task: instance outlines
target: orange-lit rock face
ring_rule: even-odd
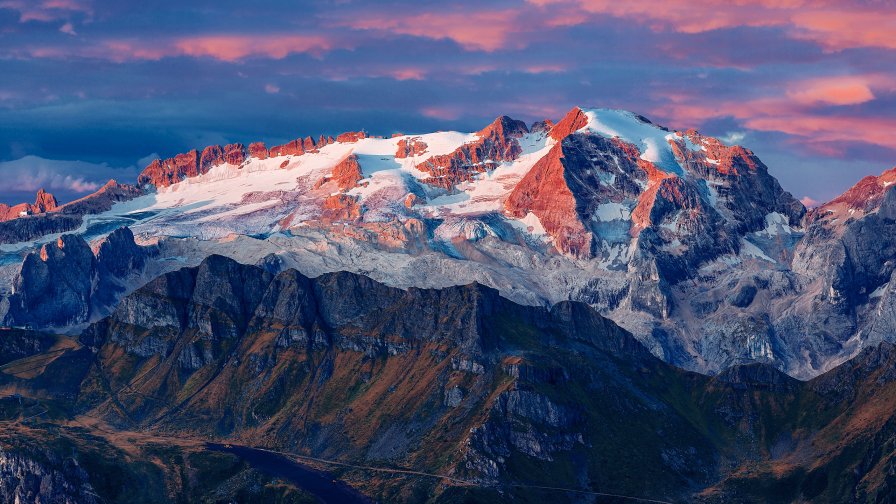
[[[202,152],[200,162],[200,171],[205,174],[208,170],[214,166],[219,165],[224,163],[224,153],[221,147],[222,146],[215,145],[204,148]]]
[[[148,166],[143,171],[138,178],[138,185],[152,184],[157,187],[165,187],[179,182],[185,178],[197,176],[200,172],[198,154],[197,150],[192,150],[186,153],[179,154],[175,157],[163,160],[155,160]]]
[[[34,204],[30,204],[24,203],[11,206],[4,204],[0,204],[0,221],[5,221],[15,219],[25,215],[29,215],[45,213],[53,210],[57,208],[57,202],[55,197],[41,188],[37,192]]]
[[[409,139],[402,139],[398,141],[395,157],[401,159],[418,155],[425,153],[428,147],[427,144],[418,138],[413,138]]]
[[[229,164],[239,166],[246,160],[247,155],[245,147],[239,143],[232,144],[229,144],[224,147],[224,161]]]
[[[312,137],[308,136],[303,141],[303,148],[305,152],[317,152],[315,141]]]
[[[545,157],[538,161],[512,192],[505,202],[505,210],[514,217],[523,218],[530,212],[537,216],[545,230],[554,240],[554,245],[559,251],[579,257],[586,257],[590,254],[593,236],[591,232],[585,228],[576,211],[576,200],[565,179],[562,145],[558,142]]]
[[[359,181],[363,179],[361,168],[358,157],[354,154],[350,154],[334,166],[332,173],[328,176],[323,178],[316,183],[316,188],[319,188],[325,184],[330,182],[334,183],[341,191],[345,191],[356,186]]]
[[[297,139],[282,145],[274,146],[271,147],[269,152],[271,157],[288,156],[293,156],[302,155],[304,152],[303,142],[301,139]]]
[[[367,138],[367,134],[361,130],[357,132],[346,132],[341,134],[336,137],[336,141],[342,143],[353,143],[363,139]]]
[[[559,141],[582,128],[588,124],[588,119],[584,112],[579,108],[575,107],[566,114],[563,119],[551,128],[549,135],[554,139]]]
[[[41,188],[38,190],[33,208],[34,211],[40,213],[51,211],[57,207],[57,202],[54,196]]]
[[[618,138],[614,138],[610,141],[626,156],[628,161],[638,167],[646,177],[646,187],[638,197],[638,201],[631,214],[632,226],[631,233],[634,237],[642,230],[651,225],[651,212],[658,194],[663,186],[662,181],[675,176],[659,169],[654,163],[640,158],[641,154],[637,147]]]
[[[359,205],[356,197],[343,194],[336,194],[328,197],[324,200],[322,212],[322,221],[356,221],[360,219],[361,215],[361,206]]]
[[[716,201],[714,205],[738,232],[756,231],[765,227],[765,215],[771,211],[787,216],[790,225],[798,225],[805,213],[805,208],[782,189],[777,181],[769,174],[766,166],[749,150],[740,146],[728,146],[714,138],[702,136],[694,130],[679,132],[668,142],[678,163],[689,174],[706,181],[706,187],[712,190]]]
[[[525,218],[530,212],[536,216],[558,251],[578,257],[591,257],[597,254],[606,254],[608,236],[613,236],[614,244],[626,247],[646,229],[652,229],[650,242],[670,246],[678,240],[684,245],[682,250],[687,251],[692,236],[713,229],[721,222],[714,210],[704,208],[698,191],[673,173],[665,172],[653,163],[642,158],[638,147],[617,138],[608,138],[584,134],[571,134],[554,146],[548,154],[536,163],[505,200],[505,212],[516,218]],[[707,246],[723,248],[728,246],[725,236]],[[671,237],[669,230],[677,226],[683,227]],[[611,228],[609,235],[602,233]]]
[[[268,158],[269,153],[264,142],[252,142],[248,148],[249,156],[262,160]]]
[[[517,139],[529,131],[525,123],[502,116],[478,133],[479,139],[473,142],[465,144],[449,154],[434,156],[416,167],[432,176],[422,181],[430,185],[452,190],[457,183],[471,180],[476,174],[491,170],[501,161],[511,161],[517,158],[522,150]]]
[[[709,174],[713,171],[723,175],[737,175],[743,170],[750,172],[755,172],[760,169],[758,160],[751,151],[738,145],[728,146],[714,138],[701,136],[696,130],[691,129],[683,133],[676,133],[682,140],[670,140],[670,145],[677,160],[683,165],[689,165],[701,174]],[[685,146],[685,139],[702,148],[698,151],[692,151]]]
[[[896,167],[884,172],[879,176],[868,176],[861,179],[858,183],[835,199],[813,210],[810,214],[810,221],[826,215],[840,207],[850,210],[855,210],[867,213],[879,207],[886,193],[896,182]]]

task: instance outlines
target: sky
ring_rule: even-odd
[[[334,1],[236,0],[161,1],[87,0],[0,0],[0,202],[30,201],[41,186],[67,201],[92,191],[111,178],[130,183],[149,161],[208,145],[261,140],[271,145],[304,136],[363,129],[373,134],[412,133],[452,129],[475,132],[501,114],[524,120],[558,119],[573,106],[623,108],[674,129],[694,129],[752,149],[787,189],[810,205],[830,199],[864,177],[896,166],[896,0],[669,0],[656,2],[642,0]]]

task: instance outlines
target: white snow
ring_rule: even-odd
[[[630,218],[630,211],[628,207],[620,203],[611,202],[609,203],[605,203],[598,206],[594,215],[594,218],[600,221],[626,220]]]
[[[518,221],[523,224],[528,232],[533,235],[538,236],[543,236],[547,234],[547,233],[540,220],[534,213],[530,212],[524,217]]]
[[[765,216],[766,226],[763,230],[756,233],[770,238],[779,235],[792,235],[794,231],[789,225],[787,217],[777,212],[771,212]]]
[[[657,126],[640,120],[635,114],[626,111],[606,109],[582,109],[589,120],[588,124],[583,128],[610,138],[617,137],[626,142],[633,144],[641,150],[641,159],[652,162],[666,172],[683,175],[683,170],[676,160],[669,144],[670,139],[681,139],[677,135]]]
[[[771,258],[764,253],[758,246],[743,238],[741,238],[741,255],[757,258],[768,261],[773,263],[777,262]]]
[[[518,183],[540,159],[546,155],[556,141],[541,134],[528,134],[519,139],[523,153],[515,161],[502,163],[495,169],[478,175],[474,180],[457,185],[461,193],[436,197],[423,207],[435,215],[447,213],[454,215],[477,214],[502,211],[503,201]]]

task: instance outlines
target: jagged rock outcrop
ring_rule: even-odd
[[[398,147],[394,157],[402,159],[409,157],[420,156],[426,152],[428,147],[427,144],[418,137],[413,138],[403,139],[398,141]]]
[[[11,206],[4,204],[0,204],[0,222],[16,219],[20,217],[45,213],[54,210],[57,206],[57,202],[54,196],[42,188],[37,191],[35,203],[31,204],[24,203]]]
[[[243,144],[237,143],[229,144],[224,147],[224,152],[223,157],[225,162],[232,165],[237,166],[241,165],[247,159],[247,151]]]
[[[90,504],[102,502],[97,497],[86,473],[74,458],[64,458],[64,455],[51,452],[43,456],[48,460],[43,462],[18,454],[0,450],[0,501],[12,503],[30,503]]]
[[[347,143],[354,143],[362,139],[367,138],[367,133],[363,131],[358,131],[356,132],[345,132],[338,135],[335,139],[336,142]],[[322,139],[318,144],[326,144]]]
[[[559,142],[570,135],[586,126],[589,120],[582,109],[578,107],[574,107],[556,124],[550,127],[549,134],[553,139]],[[543,127],[547,127],[546,122]]]
[[[53,210],[58,206],[55,197],[41,188],[37,191],[35,202],[32,206],[32,211],[35,213],[44,213]]]
[[[264,142],[254,142],[249,144],[248,149],[248,156],[261,160],[267,159],[269,155],[269,152]]]
[[[350,154],[333,166],[331,174],[319,180],[316,185],[318,188],[326,183],[330,182],[334,183],[343,192],[357,186],[357,183],[364,178],[358,156],[354,154]]]
[[[7,324],[43,326],[55,325],[62,326],[86,320],[90,309],[90,298],[96,269],[95,258],[87,243],[77,235],[63,235],[53,243],[44,245],[39,252],[27,255],[14,282],[13,293],[10,297],[9,310],[5,319]]]
[[[124,288],[118,281],[132,274],[139,274],[145,264],[146,250],[135,243],[133,233],[126,227],[115,231],[103,240],[98,249],[96,257],[85,241],[81,237],[69,234],[63,235],[54,242],[43,245],[39,252],[29,253],[25,258],[14,281],[12,292],[6,303],[7,310],[2,319],[5,325],[41,327],[66,326],[87,321],[98,308],[112,305]]]
[[[477,133],[479,137],[476,141],[463,145],[451,153],[434,156],[416,166],[419,169],[432,175],[422,181],[427,184],[451,190],[458,183],[469,180],[477,174],[494,169],[500,161],[512,161],[522,152],[517,138],[528,132],[527,126],[521,121],[514,120],[506,116],[501,116],[488,126]]]
[[[289,156],[303,155],[304,151],[303,143],[301,139],[297,139],[281,145],[273,146],[270,149],[270,157]]]
[[[186,153],[176,155],[175,157],[163,160],[159,159],[154,161],[142,171],[138,177],[137,182],[139,186],[152,185],[156,187],[165,187],[177,183],[186,178],[194,177],[200,174],[200,160],[198,151],[194,149]]]
[[[219,165],[224,163],[224,152],[220,145],[212,145],[205,147],[202,151],[200,161],[200,170],[203,174],[207,172],[214,166]]]

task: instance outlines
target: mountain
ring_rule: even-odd
[[[0,221],[6,221],[16,219],[20,217],[34,214],[38,214],[53,210],[57,207],[57,202],[54,196],[46,192],[42,189],[39,189],[36,195],[35,204],[30,204],[24,203],[11,206],[4,204],[0,204]]]
[[[146,260],[152,250],[137,245],[129,228],[123,227],[113,231],[98,242],[96,254],[81,237],[74,235],[62,235],[53,243],[44,244],[39,251],[29,253],[25,258],[13,282],[11,294],[5,299],[3,324],[15,326],[63,327],[89,321],[95,313],[115,304],[119,295],[127,290],[125,278],[142,275]]]
[[[277,273],[214,255],[196,266],[166,273],[125,297],[111,315],[90,325],[76,340],[19,330],[13,338],[37,343],[0,348],[0,385],[19,394],[0,400],[0,495],[89,496],[108,502],[194,501],[240,495],[244,500],[298,502],[309,497],[288,480],[248,466],[240,458],[208,450],[203,441],[260,447],[368,469],[326,468],[375,500],[419,502],[583,502],[604,493],[669,501],[880,502],[891,496],[896,376],[896,346],[886,342],[865,350],[854,359],[808,382],[798,381],[761,362],[736,366],[710,377],[682,370],[658,360],[630,334],[582,302],[563,301],[549,308],[520,305],[479,284],[436,289],[396,289],[352,273],[330,273],[311,279],[290,268]],[[141,481],[141,492],[122,492],[122,481]],[[371,471],[410,468],[417,477]]]
[[[889,245],[878,249],[869,235],[888,235],[889,174],[866,180],[840,198],[809,212],[782,188],[752,151],[695,132],[670,130],[632,112],[576,107],[555,123],[547,120],[528,125],[504,115],[475,133],[442,132],[381,138],[362,131],[305,137],[268,148],[264,143],[213,145],[152,162],[140,175],[137,187],[115,184],[84,200],[98,204],[73,203],[41,215],[0,223],[0,291],[7,299],[0,306],[9,324],[43,327],[84,324],[110,313],[119,297],[162,273],[197,264],[216,253],[250,264],[262,264],[273,273],[292,267],[312,277],[341,270],[364,274],[393,287],[442,288],[476,281],[517,302],[542,307],[569,299],[587,303],[634,334],[656,357],[697,372],[715,373],[739,363],[766,362],[796,377],[814,377],[879,341],[890,340],[889,279],[893,254]],[[68,232],[95,248],[107,233],[124,225],[133,232],[136,243],[153,249],[139,272],[116,274],[120,288],[103,293],[104,302],[55,320],[27,313],[10,316],[15,278],[21,277],[25,258]]]
[[[39,239],[43,242],[50,241],[49,236],[70,231],[79,231],[87,236],[96,237],[110,232],[118,226],[113,225],[85,226],[85,216],[99,214],[110,211],[115,204],[127,201],[141,194],[140,190],[136,187],[111,180],[94,193],[57,207],[55,199],[45,193],[39,192],[37,205],[32,206],[28,214],[4,221],[0,218],[0,244],[11,244],[13,250],[22,249],[21,243],[37,246],[31,240]]]

